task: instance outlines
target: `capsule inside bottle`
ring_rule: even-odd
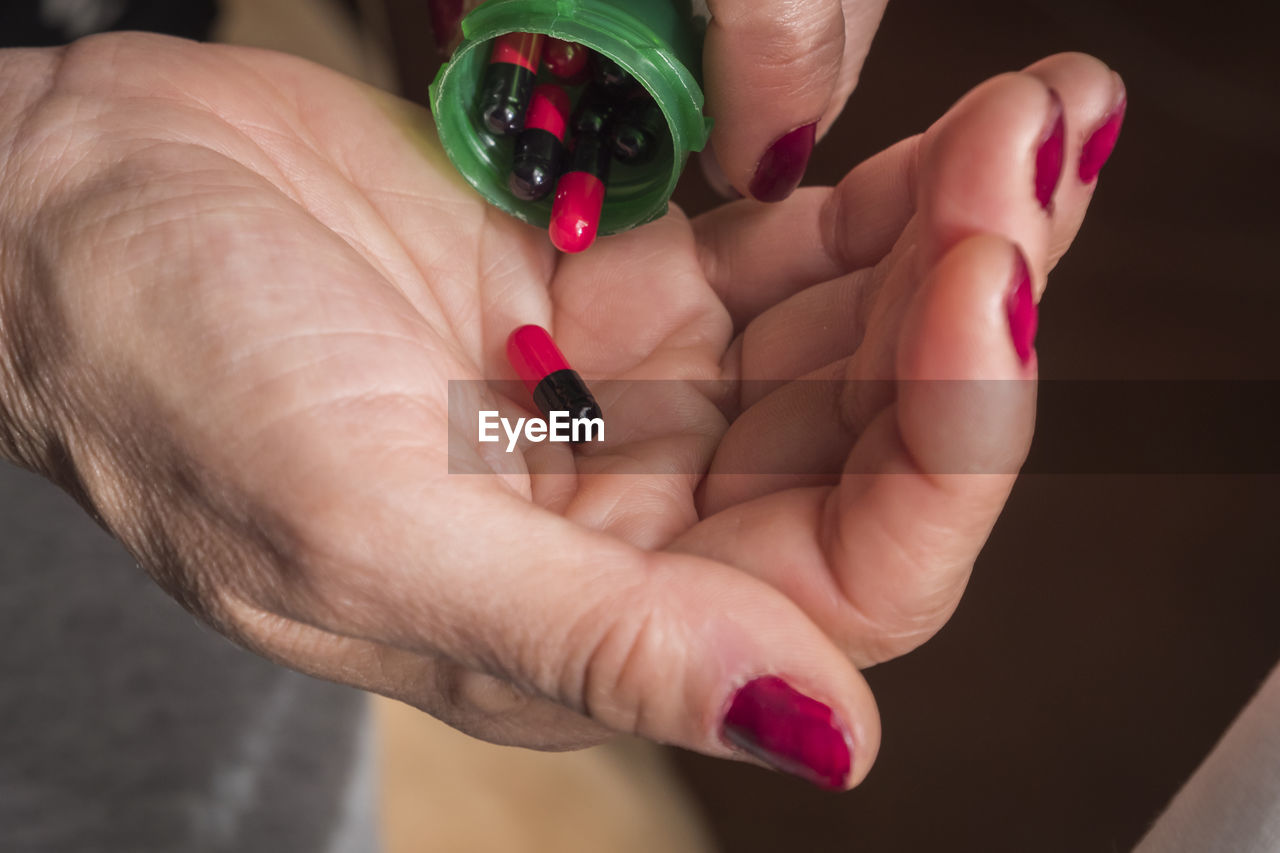
[[[482,84],[478,101],[478,108],[481,122],[488,131],[499,136],[518,134],[523,129],[530,96],[541,57],[544,35],[529,33],[508,33],[494,39],[490,60]]]
[[[666,130],[666,122],[660,106],[646,93],[629,100],[622,110],[612,129],[611,138],[613,155],[620,163],[633,166],[644,165],[654,160],[659,147],[662,133]]]
[[[614,102],[602,88],[594,87],[584,93],[573,118],[574,133],[569,165],[557,184],[549,231],[553,244],[564,253],[583,252],[593,244],[597,236],[609,176],[611,157],[610,131],[615,111]]]
[[[532,92],[525,127],[517,139],[512,168],[509,178],[509,187],[515,196],[525,201],[537,201],[549,195],[561,173],[565,155],[564,142],[568,125],[570,102],[569,94],[560,86],[553,84],[539,84]]]
[[[595,83],[612,94],[615,98],[628,96],[640,87],[634,77],[615,61],[601,53],[594,53],[592,57]]]
[[[543,64],[552,75],[571,85],[584,82],[590,70],[590,52],[585,46],[548,36],[543,51]]]

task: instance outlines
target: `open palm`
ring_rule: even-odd
[[[324,70],[280,55],[132,35],[81,41],[63,56],[25,53],[34,95],[4,95],[10,168],[28,177],[10,220],[27,223],[32,246],[7,328],[58,330],[54,339],[13,332],[25,413],[22,460],[71,486],[177,598],[239,642],[300,670],[399,697],[485,739],[550,748],[584,745],[620,729],[722,756],[743,755],[722,737],[722,716],[738,687],[771,674],[827,705],[853,763],[821,767],[740,736],[729,740],[767,761],[837,788],[865,776],[879,741],[874,704],[857,670],[923,643],[950,615],[1032,438],[1035,382],[1007,382],[975,399],[966,380],[1034,380],[1025,312],[1009,327],[1024,257],[1034,286],[1074,237],[1094,187],[1075,178],[1079,144],[1119,98],[1120,81],[1095,59],[1067,54],[979,86],[933,128],[858,166],[837,189],[804,189],[779,206],[739,201],[692,223],[678,212],[573,257],[558,257],[543,234],[488,207],[451,169],[424,113]],[[479,444],[475,411],[527,409],[528,399],[506,393],[505,336],[521,323],[542,323],[599,393],[609,442],[574,453],[563,445]],[[1037,147],[1054,119],[1051,85],[1065,104],[1065,176],[1047,212],[1035,195]]]

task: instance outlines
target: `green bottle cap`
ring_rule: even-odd
[[[545,229],[550,219],[551,197],[532,203],[516,198],[507,187],[515,147],[512,137],[495,137],[481,126],[476,109],[477,95],[489,63],[491,40],[509,32],[539,33],[582,45],[613,60],[649,91],[665,117],[671,145],[663,145],[657,158],[639,167],[613,163],[598,232],[603,235],[624,231],[663,216],[690,153],[704,149],[712,123],[702,112],[704,97],[699,81],[705,21],[694,16],[689,0],[488,0],[462,20],[463,41],[430,87],[430,101],[441,144],[461,175],[494,205],[525,221]]]

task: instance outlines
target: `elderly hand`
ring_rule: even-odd
[[[880,733],[873,700],[857,668],[906,652],[938,629],[952,610],[1031,440],[1034,407],[1033,296],[1077,229],[1094,186],[1077,178],[1081,144],[1123,94],[1117,77],[1092,58],[1064,55],[980,85],[929,130],[856,167],[836,189],[809,189],[774,207],[739,201],[691,224],[678,212],[571,257],[558,257],[542,233],[489,208],[450,168],[424,113],[311,64],[276,54],[132,34],[89,38],[62,50],[0,52],[0,451],[73,491],[177,600],[237,642],[295,669],[400,698],[482,739],[543,748],[579,747],[621,730],[718,756],[754,759],[837,789],[857,783],[872,764]],[[449,404],[449,380],[510,378],[503,340],[526,321],[548,326],[577,368],[591,379],[682,379],[680,400],[657,406],[644,395],[675,383],[633,384],[635,398],[603,399],[611,441],[584,454],[540,444],[510,455],[478,443],[473,412]],[[1021,380],[977,411],[935,380]],[[765,135],[827,112],[839,84],[761,124]],[[764,138],[752,132],[728,162],[744,180]],[[484,405],[509,410],[527,402],[480,390]],[[1058,184],[1049,210],[1036,194]],[[1062,95],[1064,135],[1050,87]]]

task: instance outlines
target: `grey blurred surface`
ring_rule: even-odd
[[[364,694],[271,665],[200,625],[159,589],[130,556],[68,497],[46,481],[0,461],[0,850],[15,853],[67,853],[85,851],[191,851],[372,853],[376,846],[372,741]]]

